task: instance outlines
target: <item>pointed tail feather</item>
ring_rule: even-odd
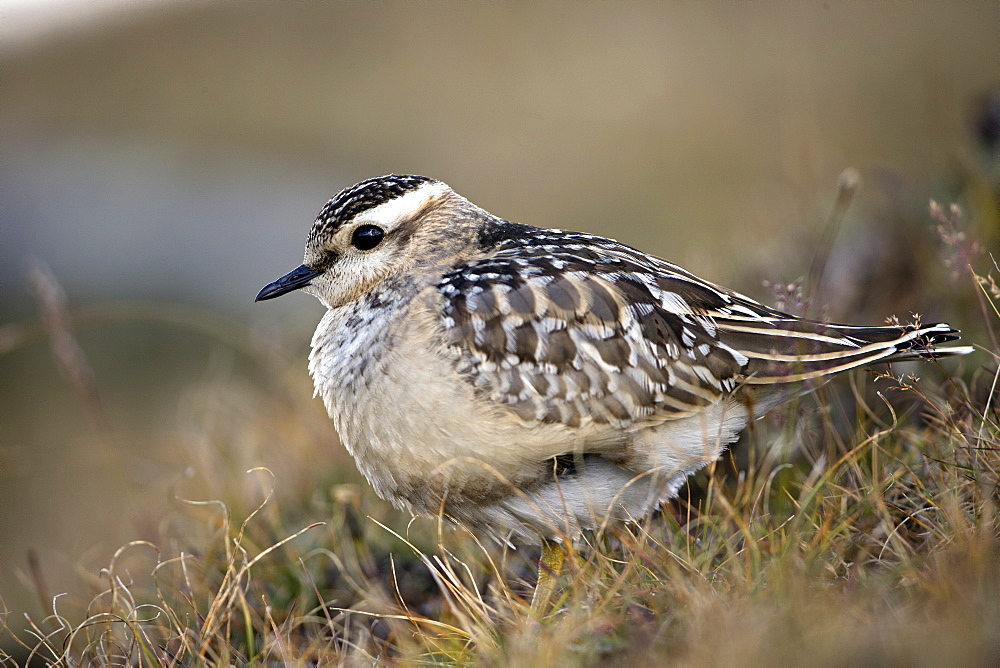
[[[948,347],[940,345],[959,339],[959,331],[944,323],[916,326],[888,326],[870,327],[828,324],[789,317],[785,318],[762,318],[756,322],[746,319],[728,322],[721,317],[716,320],[722,341],[748,359],[746,383],[753,385],[795,382],[821,378],[854,368],[879,363],[910,360],[929,360],[967,354],[975,349],[969,346]]]
[[[885,359],[886,362],[917,359],[936,359],[964,355],[975,351],[973,346],[963,346],[941,347],[940,344],[961,339],[959,330],[955,329],[946,323],[936,323],[918,328],[912,327],[907,328],[910,332],[915,333],[915,337],[897,345],[896,352]],[[875,328],[879,329],[894,329],[892,328]]]

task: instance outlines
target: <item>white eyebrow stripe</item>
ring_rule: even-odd
[[[441,197],[449,188],[446,184],[439,182],[428,182],[409,192],[358,214],[354,219],[354,223],[365,223],[377,225],[387,230],[392,228],[402,220],[411,216],[425,207],[428,203]]]

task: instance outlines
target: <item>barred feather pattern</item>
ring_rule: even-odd
[[[948,325],[860,327],[822,323],[779,312],[742,295],[700,279],[680,267],[610,239],[585,234],[503,223],[513,228],[510,234],[483,235],[500,239],[480,257],[444,275],[437,285],[442,301],[442,322],[459,371],[483,396],[510,409],[525,423],[558,423],[575,428],[589,422],[620,427],[687,417],[719,401],[739,387],[802,382],[879,361],[963,354],[968,348],[937,348],[938,344],[958,337]]]

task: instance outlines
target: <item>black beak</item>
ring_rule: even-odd
[[[263,287],[255,298],[255,302],[274,298],[306,286],[310,284],[310,280],[322,273],[312,269],[303,264],[275,281]]]

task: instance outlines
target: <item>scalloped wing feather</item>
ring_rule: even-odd
[[[518,226],[518,235],[498,240],[491,255],[456,268],[438,282],[445,341],[462,373],[482,395],[508,408],[526,422],[560,423],[574,428],[588,422],[622,427],[679,419],[697,413],[742,387],[818,380],[840,371],[881,361],[964,354],[969,348],[937,348],[937,344],[957,338],[949,325],[856,327],[806,320],[771,309],[749,298],[700,279],[674,264],[608,239],[584,234]]]
[[[439,283],[446,343],[455,349],[460,370],[487,398],[506,406],[526,422],[558,422],[575,428],[588,421],[620,427],[689,416],[715,403],[735,388],[746,359],[717,340],[713,321],[690,307],[691,296],[663,288],[704,289],[694,284],[672,285],[668,276],[658,276],[629,257],[598,253],[596,248],[538,244],[473,262],[446,275]]]

